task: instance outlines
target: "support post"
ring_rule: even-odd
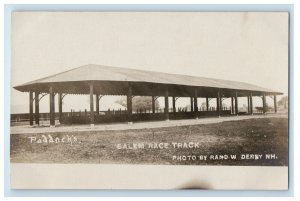
[[[250,96],[247,96],[247,113],[250,114],[251,113],[250,110]]]
[[[195,111],[194,110],[193,105],[193,98],[191,96],[190,98],[191,112]]]
[[[220,95],[219,101],[220,103],[219,102],[220,108],[220,114],[222,114],[223,109],[222,98]]]
[[[55,125],[55,102],[54,100],[55,96],[53,91],[53,87],[51,86],[50,85],[49,91],[50,107],[50,127],[54,127]]]
[[[252,91],[250,94],[250,112],[252,116],[253,114],[253,100]]]
[[[169,120],[169,106],[168,95],[169,97],[168,93],[168,89],[165,89],[165,112],[164,110],[165,114],[165,119],[168,120]]]
[[[217,106],[217,111],[219,118],[221,113],[220,110],[221,110],[220,107],[220,90],[218,90],[216,102]]]
[[[194,97],[194,106],[195,118],[198,119],[198,100],[197,102],[198,97],[197,88],[195,88]]]
[[[234,97],[231,97],[231,114],[234,114]]]
[[[176,113],[176,101],[175,97],[172,97],[173,111],[173,113]]]
[[[35,122],[38,126],[39,124],[39,92],[35,92]]]
[[[277,98],[275,94],[274,97],[274,112],[277,113]]]
[[[94,99],[93,94],[94,96],[93,92],[94,94],[94,88],[93,83],[90,83],[90,125],[93,126],[94,126]]]
[[[209,101],[207,96],[206,99],[206,110],[209,111]]]
[[[30,126],[33,126],[33,92],[31,91],[29,91],[29,118]]]
[[[154,115],[155,111],[155,98],[156,97],[152,96],[152,112]]]
[[[128,120],[128,124],[132,124],[132,88],[130,85],[128,88],[127,100],[127,104]]]
[[[235,113],[237,117],[238,115],[238,92],[236,92],[235,95]]]
[[[62,123],[62,93],[59,93],[58,96],[59,111],[59,122]]]
[[[99,113],[99,103],[100,99],[99,98],[99,94],[96,94],[96,114],[98,117]]]
[[[266,112],[266,97],[264,93],[263,96],[262,100],[263,98],[262,102],[263,100],[263,114],[267,113]]]

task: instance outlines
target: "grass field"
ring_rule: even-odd
[[[261,119],[251,119],[208,124],[162,128],[109,131],[83,131],[60,133],[50,133],[52,139],[58,138],[59,142],[49,142],[48,134],[15,134],[11,135],[11,162],[16,163],[73,163],[136,164],[153,164],[200,165],[273,165],[284,166],[288,165],[288,118],[263,118]],[[199,147],[189,148],[175,148],[171,146],[173,142],[177,143],[190,142],[198,143]],[[240,159],[246,154],[261,154],[263,157],[257,160],[251,159]],[[167,149],[151,148],[147,147],[150,145],[155,145],[155,143],[165,143],[169,145]],[[197,160],[174,160],[173,156],[195,156]],[[238,159],[219,159],[225,155],[236,155]],[[269,159],[265,159],[265,154],[275,154],[277,158]],[[41,135],[46,135],[47,142],[38,143],[38,139],[42,139]],[[130,149],[135,144],[144,145],[144,148]],[[200,156],[207,156],[208,160],[200,160]],[[67,139],[67,135],[73,139],[72,144]],[[210,159],[211,156],[218,157],[218,161]],[[33,141],[30,137],[37,137]],[[63,138],[65,141],[61,142]]]

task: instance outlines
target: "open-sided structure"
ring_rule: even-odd
[[[99,114],[99,98],[104,95],[123,95],[127,96],[127,110],[125,115],[128,122],[133,122],[132,101],[132,96],[152,96],[152,114],[147,115],[155,115],[155,101],[156,97],[165,97],[165,102],[164,117],[167,121],[170,117],[169,106],[169,97],[173,98],[173,107],[172,115],[177,113],[175,103],[178,97],[191,97],[192,114],[194,118],[201,117],[201,113],[198,109],[198,98],[206,98],[207,113],[209,106],[209,99],[216,98],[217,108],[214,114],[218,116],[222,115],[222,98],[231,98],[231,114],[238,115],[238,97],[247,97],[248,101],[248,113],[253,115],[253,96],[257,96],[262,97],[263,107],[263,112],[266,112],[266,96],[272,96],[274,100],[274,111],[277,112],[276,99],[276,95],[281,95],[282,93],[267,89],[247,83],[216,79],[174,74],[121,68],[90,64],[67,71],[13,87],[17,90],[24,92],[29,92],[29,115],[30,125],[33,125],[33,105],[35,102],[35,122],[39,125],[39,101],[42,96],[49,94],[50,100],[50,125],[55,126],[55,95],[58,95],[59,120],[62,121],[62,105],[63,97],[68,94],[88,94],[90,97],[90,103],[89,120],[90,124],[94,124]],[[96,111],[94,111],[94,96],[96,96]]]

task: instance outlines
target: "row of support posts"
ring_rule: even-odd
[[[35,96],[33,99],[33,93],[31,90],[29,93],[29,117],[30,125],[33,125],[33,102],[35,102],[35,123],[39,125],[39,92],[35,92]],[[55,94],[52,86],[50,86],[49,89],[50,116],[50,126],[55,126]],[[95,121],[94,116],[94,87],[92,82],[89,87],[90,95],[90,124],[93,125]],[[133,119],[132,118],[132,88],[129,84],[127,96],[127,104],[128,122],[132,123]],[[194,91],[194,96],[190,98],[191,104],[191,111],[194,112],[196,120],[198,117],[198,102],[197,100],[198,96],[198,92],[196,87]],[[231,97],[231,113],[237,115],[238,115],[238,92],[235,92],[234,96]],[[169,93],[167,88],[164,93],[165,105],[165,109],[164,111],[166,120],[169,120]],[[222,96],[220,90],[218,90],[216,100],[217,98],[217,112],[218,116],[221,116],[222,100]],[[59,119],[61,123],[62,117],[62,100],[63,98],[62,93],[58,93],[58,97]],[[252,93],[247,97],[248,105],[248,114],[253,114],[253,102]],[[101,97],[96,93],[96,114],[99,114],[99,101]],[[266,95],[264,94],[262,98],[263,102],[263,113],[267,112],[266,111]],[[155,113],[155,100],[156,100],[155,96],[152,96],[152,113]],[[176,104],[175,106],[176,98],[172,96],[173,108],[173,112],[176,113]],[[274,95],[274,111],[277,112],[276,95]],[[206,97],[206,108],[208,112],[210,98]]]

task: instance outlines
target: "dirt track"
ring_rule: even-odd
[[[256,118],[232,121],[226,121],[218,123],[190,125],[156,128],[121,130],[108,130],[104,131],[98,130],[55,132],[47,133],[46,142],[39,143],[38,139],[43,139],[41,136],[46,133],[34,134],[30,133],[26,134],[17,134],[11,135],[11,162],[24,163],[89,163],[112,164],[168,164],[191,165],[273,165],[285,166],[288,165],[288,118],[267,118]],[[173,147],[171,143],[190,143],[188,142],[198,143],[199,146],[188,148]],[[193,155],[199,157],[195,160],[174,160],[173,156],[191,156]],[[241,159],[242,156],[247,154],[256,154],[264,156],[260,159]],[[237,155],[237,160],[220,159],[223,155]],[[217,160],[201,160],[200,156],[209,156],[217,156]],[[155,148],[155,143],[164,143],[169,145],[168,148]],[[275,154],[277,158],[271,160],[265,158],[265,154]],[[54,139],[58,138],[60,142],[49,142],[48,134]],[[140,146],[144,145],[144,148],[134,148],[135,145]],[[35,142],[31,137],[36,137]]]

